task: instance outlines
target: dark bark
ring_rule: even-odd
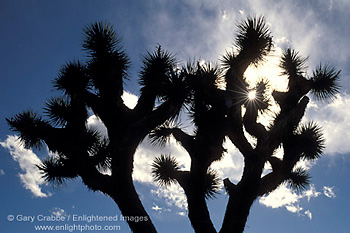
[[[212,222],[210,218],[210,215],[207,206],[204,194],[203,193],[199,193],[194,190],[188,192],[187,196],[188,210],[188,216],[191,222],[193,228],[195,232],[200,233],[215,233],[218,231],[216,231]]]
[[[143,206],[133,184],[131,176],[115,179],[115,187],[110,195],[117,204],[121,212],[128,224],[131,230],[135,233],[155,233],[157,232],[149,216]]]
[[[263,169],[264,163],[261,157],[257,153],[253,153],[245,156],[245,165],[241,181],[235,186],[231,186],[228,191],[229,196],[229,200],[227,206],[222,227],[219,232],[222,233],[242,233],[244,230],[248,216],[249,216],[250,209],[255,200],[258,196],[258,193],[260,185],[260,177]]]
[[[244,230],[246,223],[250,210],[251,207],[255,199],[254,195],[250,195],[244,191],[238,190],[237,189],[237,193],[234,195],[229,197],[229,201],[228,202],[222,227],[219,232],[220,233],[242,233]]]
[[[192,226],[197,233],[215,233],[217,232],[211,220],[209,211],[206,203],[205,194],[206,189],[205,184],[207,170],[207,166],[200,163],[197,160],[193,159],[191,165],[191,170],[188,179],[188,183],[184,187],[185,193],[187,197],[188,209],[188,216],[191,222]]]
[[[137,193],[134,185],[132,177],[133,167],[133,162],[134,154],[139,143],[130,143],[124,142],[128,145],[121,145],[117,148],[117,143],[114,143],[114,147],[115,155],[112,160],[112,184],[113,189],[109,195],[111,196],[118,206],[121,212],[128,224],[131,230],[135,233],[153,233],[157,232]],[[136,217],[140,219],[140,221],[135,221]]]

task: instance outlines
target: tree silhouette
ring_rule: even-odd
[[[244,158],[244,170],[240,181],[235,185],[227,178],[223,180],[224,186],[229,197],[225,215],[220,233],[242,233],[251,207],[256,199],[273,191],[280,185],[287,182],[292,189],[299,190],[305,189],[309,183],[310,178],[307,171],[297,166],[298,160],[314,160],[320,157],[324,148],[324,140],[320,127],[313,123],[301,124],[301,120],[306,109],[309,99],[306,94],[311,93],[318,100],[333,99],[339,90],[338,80],[340,72],[327,65],[319,65],[310,78],[306,74],[306,59],[301,57],[296,51],[289,49],[283,53],[280,65],[289,81],[287,92],[269,91],[268,80],[261,80],[254,85],[248,83],[243,74],[250,65],[259,65],[273,48],[272,37],[263,17],[247,18],[239,24],[235,44],[236,50],[225,54],[222,59],[222,67],[210,65],[190,64],[183,70],[191,93],[191,99],[189,113],[195,127],[193,134],[187,134],[180,127],[167,124],[156,128],[150,135],[152,142],[163,145],[172,135],[188,153],[191,160],[190,171],[180,170],[175,157],[162,155],[153,162],[153,174],[156,181],[161,185],[167,185],[172,182],[180,184],[187,196],[188,208],[188,215],[192,225],[196,232],[212,233],[216,231],[211,221],[205,198],[214,196],[218,192],[220,180],[210,166],[215,161],[221,159],[225,150],[223,143],[226,137],[236,146]],[[270,126],[266,127],[257,122],[258,116],[269,110],[273,100],[281,109],[275,116]],[[275,157],[274,152],[280,147],[284,148],[283,158]],[[267,162],[273,167],[270,173],[263,175],[264,167]],[[251,144],[248,140],[248,136],[254,138],[255,143]],[[253,98],[248,97],[253,92]]]
[[[45,142],[51,152],[55,152],[58,156],[51,157],[44,161],[38,167],[47,181],[56,184],[61,184],[67,179],[80,177],[86,186],[93,191],[100,191],[109,196],[116,202],[124,216],[142,216],[144,221],[135,222],[126,218],[131,229],[135,232],[156,232],[154,227],[137,194],[133,184],[132,177],[134,154],[138,145],[150,131],[165,121],[178,115],[184,101],[181,90],[185,88],[184,82],[176,71],[176,61],[173,56],[159,47],[154,53],[149,53],[145,56],[140,77],[141,95],[135,108],[130,110],[122,101],[123,87],[123,80],[127,78],[127,71],[130,61],[122,49],[117,34],[109,24],[95,23],[85,28],[85,38],[83,46],[89,57],[89,61],[85,65],[78,61],[70,62],[63,66],[58,76],[53,82],[54,87],[62,92],[62,96],[53,98],[46,103],[45,114],[48,120],[31,111],[20,113],[7,120],[12,130],[19,132],[21,140],[27,148],[41,148]],[[108,138],[103,138],[98,131],[87,127],[87,121],[90,109],[104,124],[108,131]],[[110,175],[103,173],[106,169],[110,170]]]
[[[320,157],[324,148],[324,140],[319,126],[314,123],[300,124],[310,98],[306,96],[309,92],[318,100],[333,99],[339,90],[338,81],[340,72],[328,65],[319,65],[310,77],[306,75],[305,59],[292,49],[285,50],[281,60],[281,67],[289,80],[288,92],[269,91],[268,80],[262,80],[252,86],[245,78],[244,73],[250,65],[259,65],[273,48],[272,37],[263,17],[253,17],[239,23],[234,50],[225,54],[221,60],[222,65],[189,63],[181,69],[174,56],[158,47],[155,51],[144,56],[142,69],[139,76],[140,94],[136,107],[130,110],[122,101],[124,79],[128,76],[129,59],[120,44],[117,34],[110,25],[101,23],[92,24],[84,29],[85,37],[83,45],[90,59],[84,64],[78,61],[70,62],[63,66],[53,84],[63,95],[49,99],[44,110],[45,118],[31,111],[20,113],[7,120],[12,130],[17,131],[26,148],[42,148],[45,144],[55,155],[43,161],[38,167],[47,181],[53,184],[63,184],[65,180],[80,177],[86,186],[93,191],[100,191],[109,196],[115,201],[124,216],[140,216],[145,220],[136,222],[126,217],[132,232],[157,232],[136,192],[132,178],[134,155],[137,147],[148,134],[152,143],[164,145],[172,135],[188,153],[191,160],[190,171],[181,170],[176,158],[169,155],[162,155],[154,160],[152,167],[153,178],[161,185],[180,184],[186,194],[188,205],[188,215],[195,232],[216,232],[205,201],[219,193],[221,181],[216,171],[209,167],[213,162],[221,159],[226,151],[223,145],[225,140],[230,140],[244,157],[244,168],[241,180],[236,185],[226,178],[223,183],[229,198],[224,219],[220,232],[243,232],[251,206],[256,199],[272,191],[284,182],[288,182],[291,188],[298,190],[305,189],[309,183],[309,177],[306,171],[296,166],[301,159],[314,160]],[[268,111],[274,100],[281,108],[268,128],[257,122],[258,116]],[[190,117],[195,129],[191,134],[184,131],[177,122],[180,111],[184,106]],[[87,119],[93,113],[106,125],[108,137],[104,138],[97,130],[87,126]],[[271,164],[272,171],[262,177],[265,163]],[[273,153],[282,146],[284,153],[283,158],[277,158]],[[248,140],[248,135],[256,140],[253,145]],[[254,90],[255,98],[247,98]]]

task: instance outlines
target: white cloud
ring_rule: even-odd
[[[160,211],[163,209],[158,206],[158,204],[157,206],[154,202],[153,205],[151,209],[156,211]]]
[[[107,129],[100,119],[95,115],[91,115],[87,120],[87,124],[88,126],[93,128],[99,131],[102,136],[107,137],[108,137],[107,133]]]
[[[298,205],[297,205],[287,205],[286,208],[287,210],[293,213],[297,213],[300,214],[298,213],[304,209],[300,206]]]
[[[24,173],[19,173],[20,180],[21,180],[25,188],[29,190],[37,197],[47,197],[53,195],[50,193],[45,193],[41,191],[41,186],[45,184],[44,180],[42,179],[41,174],[35,165],[41,163],[41,162],[37,155],[31,150],[25,149],[23,145],[19,143],[18,136],[8,136],[6,140],[0,143],[0,145],[9,150],[12,157],[16,162],[18,162],[21,169]]]
[[[317,191],[316,190],[315,186],[312,184],[311,186],[310,184],[310,189],[303,192],[303,193],[302,197],[306,197],[309,202],[311,198],[315,198],[318,197],[321,193]]]
[[[123,100],[125,105],[131,109],[133,109],[136,105],[138,101],[138,97],[135,95],[129,92],[125,91],[124,90],[122,97]]]
[[[323,188],[323,192],[326,197],[331,198],[335,198],[336,196],[334,191],[334,187],[330,187],[324,186]]]
[[[312,220],[312,213],[308,210],[307,210],[303,213],[308,217],[309,217],[310,220]]]
[[[186,210],[187,208],[187,202],[183,189],[177,184],[173,184],[167,187],[160,187],[151,190],[151,193],[156,196],[162,199],[165,199],[166,204],[171,207],[176,207],[182,210]]]
[[[311,198],[315,198],[318,197],[321,193],[317,191],[314,185],[310,185],[310,189],[306,190],[299,194],[295,192],[288,188],[286,184],[284,184],[280,186],[275,190],[268,195],[260,198],[259,203],[272,208],[278,208],[285,207],[287,211],[289,211],[293,213],[298,213],[296,214],[300,215],[300,213],[303,209],[300,204],[301,200],[306,198],[309,202]],[[311,213],[308,209],[308,214],[304,213],[308,216],[312,214]]]
[[[281,185],[274,191],[268,195],[260,198],[259,203],[260,203],[268,207],[275,208],[279,208],[285,206],[290,206],[295,203],[298,202],[301,197],[297,194],[296,193],[291,191],[286,185]]]
[[[223,11],[222,14],[222,19],[224,20],[228,20],[229,18],[229,17],[226,11]]]
[[[218,172],[219,176],[223,179],[228,178],[230,178],[230,180],[235,182],[239,181],[242,175],[244,162],[243,157],[231,141],[227,138],[226,139],[223,145],[226,150],[227,148],[227,152],[223,155],[225,156],[219,161],[215,162],[210,167],[214,169]]]
[[[171,209],[167,208],[165,208],[161,207],[154,203],[153,202],[153,207],[152,205],[151,209],[159,213],[160,214],[164,212],[171,212]]]
[[[50,211],[51,214],[57,217],[66,216],[67,214],[64,209],[63,209],[56,207],[51,210]]]
[[[337,99],[333,103],[327,104],[315,103],[311,104],[307,110],[306,115],[306,120],[312,120],[316,122],[321,126],[322,126],[323,132],[326,142],[325,154],[333,155],[340,154],[346,154],[350,152],[350,144],[347,142],[350,137],[350,114],[348,114],[348,109],[350,109],[350,95],[343,94],[345,95],[339,95]]]
[[[186,212],[182,211],[176,213],[181,216],[186,216]]]
[[[3,169],[0,169],[0,175],[5,175],[5,173]]]

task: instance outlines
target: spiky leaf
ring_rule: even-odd
[[[327,64],[320,64],[313,73],[313,75],[310,80],[312,81],[311,90],[311,92],[316,99],[319,100],[325,100],[329,99],[332,100],[336,97],[334,96],[339,93],[340,89],[339,78],[340,80],[340,70],[338,71],[333,67],[332,67]]]
[[[220,189],[220,184],[221,180],[219,177],[218,173],[213,169],[209,169],[207,173],[206,180],[206,188],[205,195],[207,199],[210,198],[215,198],[215,196],[219,193]]]
[[[165,125],[161,125],[152,131],[149,135],[150,140],[153,145],[158,145],[162,147],[163,147],[169,142],[171,134],[171,128],[168,127],[170,126]]]
[[[90,149],[90,155],[93,159],[95,165],[96,163],[97,168],[101,169],[102,171],[106,171],[111,168],[111,154],[109,144],[109,140],[106,138],[102,138],[104,139],[101,139],[97,142],[93,144],[93,145]]]
[[[60,126],[64,126],[71,117],[72,114],[71,109],[70,102],[68,98],[60,97],[55,97],[51,99],[46,103],[46,107],[44,108],[45,112],[46,115],[50,118],[50,122],[56,125]]]
[[[316,124],[312,122],[309,123],[305,125],[302,125],[298,131],[298,142],[299,140],[298,146],[302,151],[302,155],[305,159],[312,160],[318,159],[321,155],[322,154],[325,147],[325,140],[322,134],[321,128]]]
[[[149,52],[144,56],[143,63],[142,71],[140,73],[140,78],[139,83],[142,87],[141,91],[147,88],[152,88],[150,89],[157,92],[157,93],[161,91],[162,87],[169,84],[171,75],[176,67],[176,60],[174,56],[170,52],[162,50],[161,46],[158,46],[155,52],[151,53]]]
[[[227,69],[231,68],[235,65],[237,57],[236,56],[234,52],[232,51],[226,51],[225,53],[220,60],[224,68]]]
[[[107,23],[97,22],[86,27],[84,31],[85,37],[83,47],[91,57],[91,59],[88,64],[88,68],[89,76],[97,93],[112,101],[119,99],[123,93],[123,80],[127,78],[127,70],[129,67],[129,59],[120,44],[120,40],[117,35],[117,34],[111,25]]]
[[[24,144],[25,148],[36,148],[41,149],[43,144],[42,135],[43,131],[52,126],[45,120],[43,120],[41,116],[37,114],[32,111],[28,111],[21,113],[17,114],[11,118],[6,120],[9,125],[11,130],[15,131],[20,133],[20,139]]]
[[[87,74],[86,67],[83,65],[78,61],[76,62],[69,62],[62,67],[57,78],[53,80],[53,85],[56,89],[61,91],[65,94],[70,96],[74,96],[74,95],[83,93],[86,90],[90,88],[89,85],[89,79]]]
[[[304,190],[310,185],[310,181],[311,177],[310,176],[305,169],[301,168],[296,168],[295,170],[290,173],[288,181],[287,181],[290,188],[297,191],[298,192],[300,192]]]
[[[153,163],[152,164],[152,174],[154,178],[154,179],[159,185],[163,186],[167,186],[171,184],[176,182],[176,175],[180,168],[179,164],[175,158],[169,155],[161,155],[160,157],[156,157]]]
[[[290,49],[288,49],[283,52],[281,60],[280,66],[283,70],[282,74],[290,77],[294,77],[299,76],[304,74],[307,68],[306,64],[307,58],[301,57],[297,51]]]
[[[69,160],[52,156],[47,159],[43,161],[40,165],[37,165],[37,166],[46,182],[51,183],[49,184],[60,186],[58,185],[63,185],[67,179],[71,179],[76,178],[78,174],[77,175],[76,170],[72,164],[70,164]]]
[[[238,26],[238,32],[235,43],[240,53],[243,54],[249,58],[253,64],[257,65],[261,61],[263,60],[266,55],[270,52],[273,45],[272,38],[269,27],[266,24],[264,17],[248,17],[247,21],[242,21]]]
[[[90,55],[94,55],[94,56],[102,54],[111,53],[115,51],[115,49],[118,49],[118,44],[119,46],[120,41],[114,29],[109,23],[97,22],[84,27],[84,33],[85,39],[83,45],[82,45],[85,50],[87,50]]]

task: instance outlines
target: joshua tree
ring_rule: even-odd
[[[47,119],[31,111],[20,113],[7,120],[12,130],[17,131],[26,148],[41,148],[45,145],[56,155],[43,161],[38,167],[47,181],[54,184],[62,184],[65,180],[80,177],[90,190],[103,192],[115,201],[124,216],[143,216],[144,221],[127,221],[133,232],[157,232],[154,227],[135,190],[132,179],[134,154],[139,144],[148,134],[152,142],[164,145],[172,135],[189,154],[191,161],[190,171],[182,171],[175,157],[162,155],[154,160],[152,174],[161,186],[177,182],[184,190],[187,198],[189,218],[196,232],[217,232],[212,223],[205,199],[214,196],[220,191],[220,180],[216,172],[210,167],[213,162],[221,159],[225,151],[223,144],[225,140],[231,140],[244,157],[244,170],[241,179],[236,185],[226,178],[223,183],[229,198],[221,232],[243,232],[251,206],[257,198],[272,191],[286,181],[294,189],[304,189],[310,181],[307,172],[297,167],[297,162],[302,159],[315,160],[320,156],[324,147],[324,141],[319,127],[313,123],[300,125],[309,99],[306,95],[311,92],[317,99],[332,99],[339,90],[338,81],[340,72],[327,65],[320,65],[309,78],[305,71],[305,59],[292,49],[285,50],[280,64],[289,79],[289,87],[287,92],[269,91],[268,82],[264,79],[253,85],[246,81],[244,74],[249,65],[259,65],[273,48],[272,37],[264,18],[247,18],[238,25],[239,30],[235,41],[236,49],[225,54],[221,60],[222,66],[208,64],[192,63],[180,68],[174,56],[158,47],[156,51],[145,56],[139,77],[140,95],[136,108],[130,109],[123,104],[123,81],[127,76],[129,61],[112,27],[106,24],[96,23],[85,28],[85,40],[82,47],[88,52],[89,60],[85,65],[77,61],[66,63],[53,83],[54,87],[62,92],[62,96],[53,98],[47,102],[44,112]],[[195,129],[190,135],[174,123],[184,105],[192,121]],[[269,128],[257,122],[258,116],[269,110],[273,100],[281,107]],[[94,113],[105,125],[108,131],[106,139],[97,131],[87,126],[87,118]],[[283,158],[278,158],[273,154],[278,147],[283,147]],[[271,164],[272,172],[262,176],[265,163]],[[254,144],[248,143],[248,134],[256,140]],[[249,99],[248,94],[254,91],[256,98]]]
[[[45,109],[47,120],[32,111],[28,111],[18,114],[7,120],[12,130],[19,132],[20,139],[27,148],[41,148],[45,142],[50,151],[55,152],[57,156],[50,157],[38,166],[46,180],[51,183],[60,184],[66,180],[80,177],[86,186],[93,191],[100,191],[109,196],[116,202],[124,216],[136,216],[143,217],[143,221],[135,222],[126,218],[131,229],[135,232],[156,232],[156,231],[135,190],[132,179],[133,164],[135,150],[139,144],[150,131],[167,120],[176,117],[180,110],[184,100],[181,96],[181,90],[185,88],[183,81],[176,71],[176,60],[167,52],[163,51],[160,47],[153,53],[149,53],[145,56],[139,82],[141,87],[141,94],[135,109],[129,109],[123,102],[123,81],[127,76],[129,61],[128,57],[122,49],[116,33],[109,24],[95,23],[85,28],[85,39],[83,46],[89,57],[89,61],[85,64],[78,62],[70,62],[63,66],[58,76],[53,82],[54,87],[62,92],[62,96],[53,98],[47,102]],[[99,132],[86,126],[90,109],[104,124],[108,131],[108,138],[103,138]],[[110,175],[105,174],[103,170],[110,170]]]
[[[271,192],[284,182],[288,183],[292,189],[301,190],[307,187],[310,178],[306,171],[297,166],[298,160],[314,160],[320,157],[324,148],[324,141],[320,127],[314,123],[300,124],[310,98],[306,96],[310,92],[317,100],[332,99],[339,90],[338,80],[340,72],[327,65],[319,65],[310,78],[306,74],[306,59],[301,57],[296,51],[288,49],[283,53],[280,65],[289,81],[287,92],[269,91],[267,80],[261,80],[254,85],[250,85],[245,78],[244,74],[248,66],[260,64],[273,47],[271,34],[263,18],[249,18],[238,25],[239,31],[235,39],[236,50],[225,54],[222,59],[222,68],[209,65],[188,65],[184,72],[191,94],[190,108],[189,112],[195,127],[193,134],[187,134],[179,127],[166,124],[153,131],[150,136],[153,142],[165,143],[172,135],[189,154],[191,161],[190,171],[180,170],[176,158],[169,155],[156,158],[153,164],[153,174],[156,181],[161,185],[168,185],[177,182],[184,190],[187,197],[189,218],[196,232],[216,232],[211,220],[206,204],[205,197],[211,197],[217,193],[220,180],[210,166],[215,161],[221,158],[225,150],[223,143],[226,136],[236,146],[244,158],[244,169],[241,179],[237,184],[233,184],[228,178],[224,179],[223,183],[229,198],[224,219],[220,232],[242,233],[251,207],[256,199]],[[269,110],[273,100],[277,103],[280,109],[270,126],[266,127],[257,122],[258,116]],[[271,172],[263,176],[264,167],[267,162],[273,167]],[[279,147],[283,148],[284,153],[282,158],[275,157],[274,153]],[[255,139],[255,144],[249,143],[247,136]],[[255,95],[249,98],[251,94]]]

